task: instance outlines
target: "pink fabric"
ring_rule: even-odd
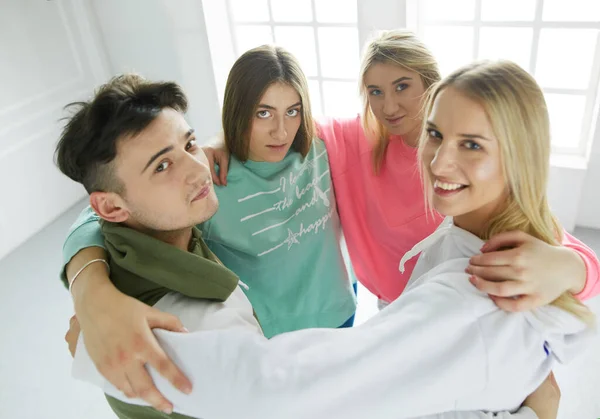
[[[406,266],[406,271],[402,274],[398,270],[400,258],[417,243],[435,230],[442,218],[425,213],[422,188],[417,165],[416,149],[407,146],[399,137],[393,138],[390,142],[380,175],[374,175],[371,160],[371,145],[365,137],[359,117],[352,119],[340,119],[328,120],[319,126],[321,136],[324,140],[327,148],[338,209],[352,264],[358,280],[377,297],[389,302],[395,300],[403,291],[409,279],[417,259],[413,258]]]
[[[358,280],[377,297],[388,302],[395,300],[403,291],[410,277],[417,260],[413,258],[406,264],[404,273],[399,273],[399,259],[417,243],[432,233],[443,218],[426,212],[421,182],[418,170],[416,149],[409,147],[398,137],[391,137],[380,175],[374,175],[371,160],[371,145],[364,134],[359,116],[351,119],[327,119],[319,122],[319,135],[326,143],[339,214],[353,267]],[[577,297],[584,299],[600,294],[600,264],[593,251],[569,235],[565,235],[564,244],[578,252],[586,264],[587,272],[587,282],[585,288]]]
[[[586,284],[584,288],[580,293],[575,295],[578,299],[583,300],[591,298],[600,294],[600,265],[597,257],[593,250],[591,249],[571,235],[565,232],[563,236],[563,245],[577,252],[584,262],[586,267],[587,273]]]

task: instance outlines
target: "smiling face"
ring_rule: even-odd
[[[117,145],[117,155],[115,161],[115,168],[118,178],[124,186],[124,192],[119,195],[117,205],[123,207],[127,214],[126,224],[138,229],[146,229],[158,231],[171,231],[188,228],[209,219],[217,211],[218,203],[213,186],[207,159],[200,147],[196,143],[194,134],[181,113],[166,107],[147,128],[134,137],[120,139]]]
[[[484,108],[478,103],[472,100],[453,87],[446,87],[436,97],[426,123],[427,135],[421,154],[424,175],[432,194],[430,201],[434,209],[443,215],[454,217],[455,224],[475,234],[479,233],[487,221],[499,211],[508,198],[508,189],[503,173],[499,144]]]
[[[422,106],[425,90],[420,74],[408,70],[401,66],[387,63],[374,63],[365,74],[364,81],[367,89],[370,108],[375,116],[387,129],[391,134],[405,136],[417,136],[420,130],[421,122],[420,111]]]
[[[251,129],[249,151],[249,160],[261,162],[279,162],[284,158],[292,145],[302,121],[301,109],[302,103],[299,95],[295,89],[288,84],[277,82],[270,85],[261,98],[258,105],[251,124]]]

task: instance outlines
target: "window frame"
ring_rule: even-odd
[[[595,131],[599,128],[595,126],[600,99],[600,21],[546,21],[542,19],[545,0],[536,0],[534,20],[530,21],[513,21],[509,20],[497,21],[482,21],[482,0],[474,0],[475,14],[474,19],[464,20],[449,20],[427,19],[425,15],[425,2],[416,0],[407,0],[407,19],[411,24],[413,30],[423,39],[426,26],[431,27],[441,26],[468,27],[473,29],[472,60],[478,59],[480,39],[480,29],[485,28],[529,28],[533,30],[533,34],[528,71],[535,77],[541,30],[549,28],[556,29],[593,29],[598,30],[590,78],[586,89],[553,88],[542,87],[543,93],[576,95],[585,98],[584,112],[576,146],[572,147],[559,147],[552,144],[552,153],[556,155],[576,156],[586,156],[589,152]]]

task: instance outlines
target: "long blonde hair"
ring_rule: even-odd
[[[497,233],[519,230],[552,245],[560,245],[562,241],[562,228],[550,209],[546,192],[547,188],[551,147],[549,117],[543,93],[533,77],[515,63],[508,61],[482,61],[470,64],[455,71],[433,87],[424,110],[425,118],[429,115],[436,98],[441,91],[450,86],[481,105],[485,110],[499,144],[503,173],[509,192],[509,196],[503,208],[488,221],[480,237],[485,241]],[[590,310],[570,293],[564,293],[551,303],[589,323],[593,323],[594,317]],[[431,182],[422,162],[422,154],[427,141],[427,133],[424,127],[421,132],[419,151],[419,160],[427,204],[431,208]]]
[[[389,133],[383,124],[376,118],[369,105],[368,92],[365,82],[366,73],[375,63],[391,64],[403,67],[408,70],[419,74],[426,91],[441,78],[436,60],[427,48],[412,32],[403,30],[393,30],[384,32],[370,42],[367,46],[363,54],[360,71],[360,92],[363,103],[362,124],[367,137],[374,141],[372,160],[375,173],[379,173],[382,165],[389,140]]]

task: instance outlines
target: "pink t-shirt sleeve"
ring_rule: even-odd
[[[351,161],[358,151],[359,136],[362,131],[360,116],[349,118],[322,118],[317,121],[317,136],[322,139],[325,143],[330,164],[332,175],[334,179],[348,170],[348,162]]]
[[[584,262],[587,273],[585,288],[579,293],[574,296],[581,300],[585,300],[591,298],[600,294],[600,263],[594,251],[574,237],[564,231],[563,238],[563,245],[577,252]]]

